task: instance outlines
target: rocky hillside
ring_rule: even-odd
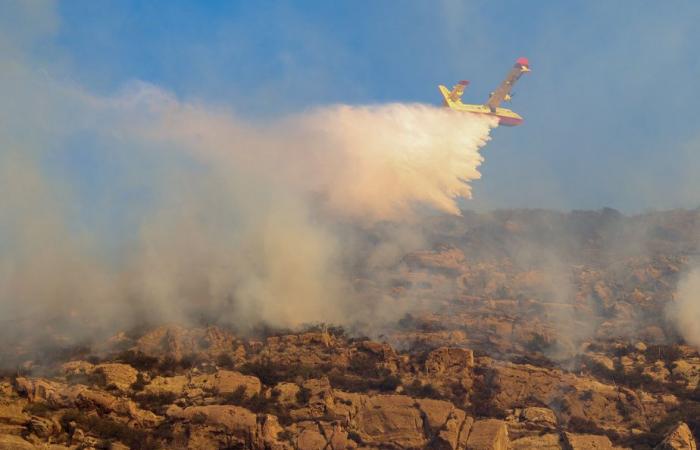
[[[39,355],[18,342],[1,350],[5,368],[0,385],[0,449],[47,448],[160,448],[321,449],[591,449],[624,448],[696,449],[694,435],[700,435],[700,353],[684,341],[665,311],[675,301],[676,285],[694,262],[699,236],[699,211],[675,211],[628,217],[611,210],[590,212],[506,211],[486,215],[468,214],[461,218],[439,217],[422,226],[427,243],[425,248],[405,254],[389,272],[378,276],[358,270],[358,290],[389,299],[402,314],[368,338],[357,332],[379,328],[321,325],[293,331],[263,329],[246,336],[222,325],[160,325],[119,333],[106,341],[66,345],[59,338]]]

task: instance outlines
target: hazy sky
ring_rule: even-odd
[[[519,55],[529,57],[533,71],[520,82],[512,107],[527,119],[522,127],[498,129],[484,151],[483,179],[474,184],[474,198],[466,206],[475,208],[522,207],[597,208],[608,206],[628,211],[700,205],[700,133],[699,129],[700,79],[700,3],[695,1],[441,1],[298,1],[290,2],[73,0],[59,3],[7,0],[0,3],[0,53],[21,53],[36,73],[99,95],[113,95],[138,79],[161,87],[186,100],[218,104],[258,120],[331,103],[363,104],[393,102],[439,103],[437,83],[451,84],[464,77],[472,82],[464,100],[483,102]],[[92,156],[78,152],[68,161],[77,181],[88,186],[102,182],[101,164]],[[75,146],[90,147],[89,139],[75,139]]]

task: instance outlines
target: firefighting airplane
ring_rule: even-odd
[[[439,89],[444,99],[444,106],[448,107],[456,111],[487,115],[499,118],[499,125],[514,126],[519,125],[523,122],[523,118],[518,114],[509,109],[498,107],[503,102],[510,102],[512,95],[511,90],[513,86],[523,73],[530,72],[529,63],[527,58],[522,57],[517,59],[514,65],[504,81],[500,84],[498,88],[490,94],[488,101],[483,105],[466,104],[462,103],[461,98],[469,81],[463,80],[456,84],[451,91],[444,86],[440,84]]]

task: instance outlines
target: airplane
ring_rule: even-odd
[[[444,99],[443,105],[456,111],[480,114],[496,117],[499,121],[499,125],[512,126],[521,125],[524,119],[520,115],[509,109],[498,107],[503,102],[510,102],[513,96],[511,90],[513,86],[523,73],[530,72],[529,61],[526,57],[521,57],[516,60],[514,65],[504,81],[500,84],[496,90],[491,93],[487,102],[483,105],[467,104],[462,103],[461,98],[470,81],[463,80],[456,84],[451,91],[441,84],[438,87]]]

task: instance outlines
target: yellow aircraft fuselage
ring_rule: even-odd
[[[511,89],[523,73],[530,72],[529,61],[522,57],[517,59],[514,65],[506,78],[490,96],[486,104],[482,105],[462,103],[461,98],[465,89],[469,82],[465,80],[461,81],[450,90],[446,87],[442,85],[438,86],[444,101],[444,106],[456,111],[465,112],[493,117],[498,119],[500,125],[513,126],[520,125],[524,120],[520,115],[509,109],[499,107],[499,104],[504,101],[510,101],[512,96]]]
[[[463,112],[494,117],[498,119],[499,125],[514,126],[522,124],[524,120],[522,116],[509,109],[498,107],[493,112],[487,105],[465,104],[460,101],[453,102],[446,98],[445,105],[446,106],[453,110]],[[444,90],[443,94],[448,96],[449,92],[444,86],[440,86],[440,91]]]

